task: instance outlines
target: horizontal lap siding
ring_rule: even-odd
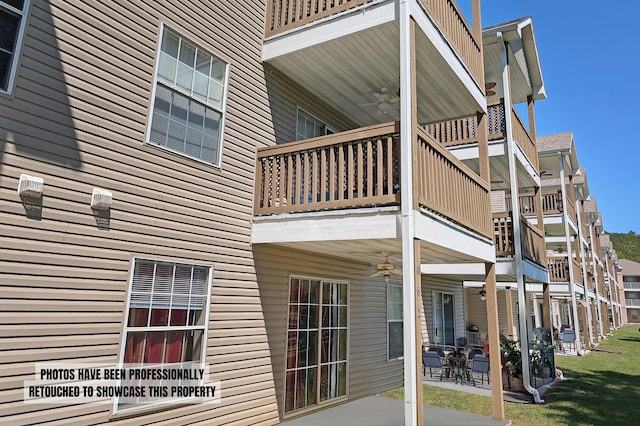
[[[427,344],[433,341],[433,337],[435,332],[434,323],[433,296],[433,291],[437,291],[452,294],[454,298],[455,334],[454,343],[457,338],[465,336],[465,327],[464,294],[462,282],[422,275],[422,298],[424,317],[421,319],[422,323],[423,343]]]
[[[348,390],[350,399],[359,398],[402,385],[403,379],[402,361],[386,361],[386,291],[383,278],[370,278],[371,267],[366,264],[281,248],[269,245],[256,245],[254,249],[260,291],[264,312],[279,407],[282,415],[284,394],[284,375],[287,335],[288,282],[291,275],[349,282],[349,375]]]
[[[264,21],[263,2],[188,2],[177,5],[153,1],[82,2],[33,0],[13,97],[0,96],[0,402],[0,423],[17,425],[38,422],[57,424],[189,424],[275,424],[278,420],[270,353],[250,242],[256,146],[272,145],[274,138],[264,71],[260,60]],[[128,282],[132,256],[213,265],[214,271],[206,354],[212,378],[223,382],[221,404],[183,406],[111,419],[109,403],[61,406],[23,405],[22,381],[32,379],[36,361],[118,363]],[[230,63],[230,72],[221,168],[216,168],[144,143],[161,21]],[[21,172],[45,178],[40,219],[29,219],[16,190]],[[105,187],[114,193],[108,222],[97,219],[89,205],[93,187]]]

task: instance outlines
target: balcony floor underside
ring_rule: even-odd
[[[252,244],[272,244],[290,248],[374,264],[384,261],[383,253],[389,252],[396,262],[400,262],[402,252],[401,235],[401,216],[398,207],[368,208],[341,211],[287,214],[253,218]],[[495,262],[495,252],[489,240],[443,219],[415,212],[416,235],[421,241],[421,263],[432,263]]]

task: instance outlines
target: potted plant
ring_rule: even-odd
[[[522,355],[519,342],[514,340],[505,342],[505,349],[507,352],[505,363],[508,369],[508,377],[511,389],[516,391],[520,391],[524,390],[522,378]]]

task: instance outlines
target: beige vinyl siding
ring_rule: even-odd
[[[33,0],[12,98],[0,95],[0,393],[1,421],[14,425],[42,422],[73,424],[136,424],[158,422],[169,424],[276,424],[278,416],[267,335],[250,243],[255,149],[275,142],[265,77],[260,57],[264,23],[263,2],[190,2],[179,5],[149,1],[77,2]],[[22,404],[24,380],[32,380],[36,361],[118,363],[128,280],[132,256],[214,266],[206,360],[212,378],[223,383],[221,404],[179,406],[127,417],[112,417],[110,404],[54,406]],[[229,62],[230,71],[221,169],[144,144],[161,22]],[[40,219],[29,219],[16,190],[21,172],[45,178]],[[107,219],[96,217],[89,204],[93,187],[110,189],[114,200]]]
[[[518,320],[517,305],[517,292],[513,289],[509,292],[501,289],[497,292],[499,332],[508,337],[517,335]],[[472,324],[478,325],[480,332],[480,337],[483,341],[487,335],[488,329],[487,321],[486,301],[481,301],[478,292],[480,288],[466,288],[465,292],[466,328]],[[512,300],[513,311],[511,313],[513,320],[514,329],[510,330],[508,327],[507,306],[506,299],[508,292]]]
[[[296,130],[297,108],[300,107],[323,122],[336,131],[344,131],[358,127],[355,123],[345,118],[341,114],[313,96],[303,87],[295,83],[276,70],[266,66],[267,74],[267,81],[270,92],[276,95],[270,97],[270,105],[276,130],[276,144],[291,142],[296,140]]]
[[[464,306],[464,295],[462,282],[442,278],[422,275],[422,298],[424,314],[422,321],[423,344],[428,344],[433,341],[434,329],[433,291],[438,291],[452,294],[454,298],[455,334],[454,342],[460,337],[465,337]]]
[[[293,275],[301,277],[320,278],[331,280],[348,281],[349,303],[348,393],[349,400],[374,394],[383,390],[401,386],[403,381],[402,360],[386,361],[386,291],[384,280],[380,278],[369,278],[371,271],[370,265],[267,245],[255,245],[254,250],[261,299],[263,306],[274,378],[276,386],[276,394],[281,415],[284,410],[284,374],[286,355],[289,276]]]

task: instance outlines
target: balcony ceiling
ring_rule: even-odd
[[[505,97],[502,79],[502,54],[504,41],[509,42],[508,60],[511,70],[510,75],[512,102],[516,104],[526,102],[528,96],[532,96],[534,100],[545,99],[546,94],[532,22],[532,18],[524,18],[490,27],[483,30],[483,43],[485,67],[485,83],[496,83],[496,87],[492,89],[496,94],[488,97],[489,102]],[[498,32],[502,34],[502,39],[497,37]]]
[[[386,89],[390,98],[396,98],[399,87],[399,31],[397,19],[392,21],[300,49],[290,49],[290,52],[267,60],[269,64],[359,125],[365,126],[399,119],[399,106],[398,99],[388,102],[380,102],[374,93],[380,93]],[[418,122],[424,124],[468,116],[480,109],[472,95],[422,31],[418,28],[416,32],[418,109]]]

